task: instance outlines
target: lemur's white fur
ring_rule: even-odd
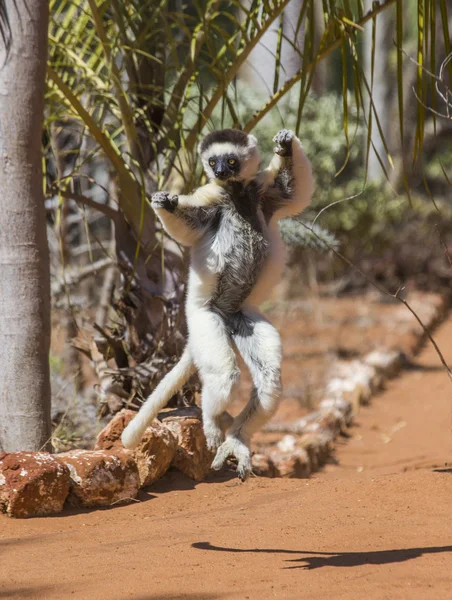
[[[182,245],[190,247],[194,245],[202,236],[202,231],[193,229],[172,214],[161,208],[154,208],[156,213],[162,221],[164,228],[168,234]],[[222,192],[222,188],[217,183],[209,183],[197,189],[192,195],[179,195],[179,206],[183,207],[190,206],[209,206],[218,202]]]
[[[241,312],[253,326],[252,335],[234,338],[238,350],[242,355],[253,376],[254,388],[251,399],[242,411],[232,422],[225,441],[220,425],[221,416],[231,402],[239,381],[240,373],[236,363],[236,358],[222,318],[207,307],[216,283],[216,277],[209,265],[202,258],[204,254],[195,251],[199,242],[203,243],[202,230],[194,230],[163,208],[154,208],[168,234],[182,244],[193,247],[187,287],[186,311],[189,334],[187,345],[180,360],[158,385],[122,434],[122,441],[125,447],[132,448],[137,445],[145,430],[175,392],[184,386],[197,367],[201,376],[203,387],[202,404],[204,429],[208,447],[217,451],[212,467],[219,469],[230,454],[237,458],[239,475],[245,477],[251,471],[250,438],[275,413],[280,397],[281,385],[278,375],[282,357],[280,337],[277,331],[259,311],[258,307],[269,295],[275,284],[279,281],[285,261],[284,246],[279,234],[278,221],[282,218],[299,213],[309,204],[313,189],[313,179],[310,164],[298,139],[292,137],[292,167],[294,186],[292,197],[279,206],[266,226],[266,238],[269,245],[268,257],[252,291],[242,306]],[[263,188],[272,193],[271,187],[284,164],[285,157],[275,154],[268,168],[256,176],[259,160],[255,137],[249,136],[251,145],[239,177],[249,180],[257,177]],[[191,196],[179,196],[179,206],[205,205],[218,202],[222,191],[221,183],[216,181],[207,156],[201,156],[205,171],[211,182],[195,191]],[[231,143],[213,144],[215,154],[247,152]]]

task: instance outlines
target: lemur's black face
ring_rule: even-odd
[[[208,162],[216,178],[222,181],[226,181],[230,178],[238,175],[240,171],[240,161],[237,155],[231,153],[227,154],[210,156]]]
[[[199,152],[208,181],[223,185],[230,181],[246,180],[253,177],[258,169],[260,160],[256,138],[250,134],[238,130],[227,129],[218,131],[214,131],[205,136],[199,145]]]

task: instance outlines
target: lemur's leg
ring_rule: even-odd
[[[222,317],[203,306],[190,314],[188,322],[190,347],[201,379],[202,387],[201,403],[203,416],[203,424],[207,445],[210,450],[216,450],[224,440],[224,429],[226,425],[224,411],[230,403],[237,388],[240,376],[240,371],[237,366],[236,359],[231,340],[224,321]]]
[[[173,368],[160,382],[142,406],[137,414],[124,430],[121,437],[122,442],[125,447],[130,449],[136,447],[144,433],[145,429],[150,425],[161,409],[165,406],[168,401],[188,380],[195,371],[195,367],[189,346],[187,344],[179,361]]]
[[[152,207],[161,221],[164,228],[171,237],[179,243],[185,246],[191,246],[198,240],[205,231],[211,217],[212,210],[194,206],[185,206],[183,201],[189,199],[189,197],[175,195],[171,196],[168,192],[158,192],[152,195]]]
[[[125,429],[121,437],[123,444],[126,448],[132,448],[136,447],[144,433],[145,429],[150,425],[159,412],[171,398],[176,393],[182,389],[196,369],[189,346],[187,345],[180,359],[169,373],[167,373],[147,399],[140,409],[138,413]],[[229,413],[225,411],[219,416],[217,420],[222,430],[225,431],[230,428],[233,418]]]
[[[249,447],[251,435],[265,424],[275,412],[281,396],[281,382],[280,371],[282,356],[281,340],[278,332],[274,326],[269,323],[257,309],[244,309],[241,317],[239,312],[235,318],[233,338],[236,345],[251,373],[254,385],[250,400],[238,416],[234,419],[225,441],[218,450],[212,465],[213,469],[220,469],[229,455],[234,455],[238,461],[237,469],[239,477],[243,480],[251,473],[251,453]]]

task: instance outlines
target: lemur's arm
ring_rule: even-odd
[[[274,150],[275,153],[268,168],[259,175],[263,199],[263,211],[267,221],[274,217],[278,220],[291,215],[296,215],[309,205],[314,185],[311,166],[309,161],[305,154],[300,141],[291,130],[282,130],[272,139],[277,145]]]
[[[155,193],[152,197],[152,206],[167,233],[176,241],[185,246],[191,246],[197,242],[206,231],[217,213],[216,206],[212,197],[210,204],[202,195],[197,193],[204,188],[200,188],[194,195],[188,196],[183,196],[171,195],[167,192],[161,192]]]

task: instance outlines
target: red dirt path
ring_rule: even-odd
[[[329,465],[312,480],[253,479],[244,485],[227,475],[195,486],[173,473],[141,497],[142,502],[107,510],[71,514],[67,512],[52,518],[16,521],[0,516],[0,598],[147,600],[265,599],[270,598],[356,600],[390,599],[433,600],[452,599],[452,385],[430,346],[416,359],[415,368],[405,372],[359,414],[349,440],[338,446],[338,466]],[[435,336],[448,361],[452,363],[452,320],[439,329]]]

